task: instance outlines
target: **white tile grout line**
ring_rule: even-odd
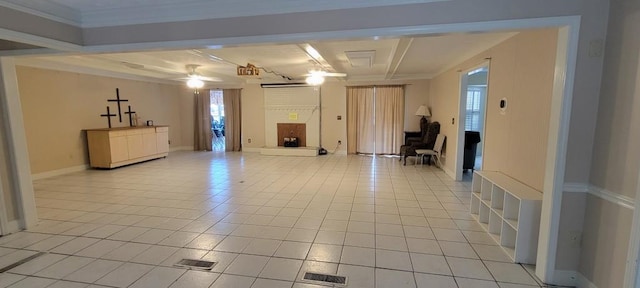
[[[361,172],[366,169],[367,169],[366,165],[360,165],[358,172],[350,174],[353,175],[357,175],[357,177],[355,181],[350,181],[357,184],[361,181],[359,181],[365,173]],[[388,167],[383,167],[386,169],[382,170],[389,176],[387,181],[386,177],[384,182],[388,181],[393,187],[393,179],[397,174],[392,173]],[[227,200],[223,202],[217,204],[215,207],[217,207],[221,205],[241,205],[244,203],[233,203],[229,202],[230,198],[227,198]],[[451,185],[444,182],[443,185],[450,185],[447,188],[449,196],[453,196],[459,199],[457,200],[461,200],[460,199],[451,189]],[[398,197],[396,190],[392,189],[389,194],[394,196],[394,200],[397,208],[397,199],[398,201],[397,195]],[[411,184],[411,182],[407,181],[409,185],[408,186],[411,190],[413,196],[415,197],[416,193],[414,189],[415,185]],[[357,193],[348,193],[350,194],[352,198],[351,205],[351,209],[353,209],[353,207]],[[287,184],[280,189],[281,192],[274,192],[270,199],[274,199],[275,198],[277,194],[279,194],[285,189],[288,184]],[[307,182],[315,177],[318,173],[319,169],[316,169],[313,176],[309,176],[307,179]],[[374,183],[379,184],[377,180],[379,173],[378,173],[371,175],[374,179]],[[332,193],[333,196],[332,199],[333,200],[339,195],[339,191],[334,190]],[[210,228],[216,224],[221,223],[227,223],[220,219],[219,220],[213,223],[209,228]],[[381,198],[377,197],[373,197],[374,203],[374,210],[377,203],[376,200]],[[291,196],[293,197],[290,197],[287,204],[290,204],[293,200],[295,196]],[[174,217],[164,217],[168,219],[174,218],[172,219],[182,219],[174,215]],[[229,212],[227,211],[225,215],[225,217],[229,216],[229,214],[236,212],[234,211]],[[140,226],[135,226],[135,224],[139,223],[137,222],[127,226],[130,227],[138,227]],[[311,197],[318,195],[318,194],[320,190],[318,190],[312,195],[310,195]],[[403,178],[407,179],[407,173],[402,172]],[[170,231],[174,231],[174,233],[180,231],[179,229],[169,229]],[[421,177],[420,176],[421,180],[424,184],[426,179],[422,176]],[[322,225],[327,216],[326,215],[328,214],[325,214],[323,220],[320,225]],[[313,199],[312,197],[307,204],[307,208],[308,207]],[[347,224],[351,219],[351,213],[347,219]],[[437,177],[443,176],[436,173],[433,174]],[[143,207],[156,207],[154,206],[140,205]],[[212,208],[206,211],[208,213],[216,208]],[[451,210],[446,209],[443,211],[447,211],[447,213],[451,212]],[[198,233],[198,235],[207,234],[209,233],[207,233],[201,232],[203,233]],[[328,177],[327,175],[324,179],[324,181],[327,181]],[[255,182],[250,185],[255,185],[260,182]],[[297,193],[293,193],[293,195],[299,194],[299,191],[295,192]],[[372,235],[377,235],[376,232],[375,228],[374,229],[374,234]],[[266,205],[262,204],[261,207],[266,207]],[[118,214],[116,213],[104,213],[107,214]],[[136,215],[143,215],[140,213],[136,213],[138,214],[133,214]],[[176,198],[180,199],[184,199],[185,198],[179,197]],[[64,223],[68,221],[64,221],[62,222],[57,222],[60,223]],[[344,248],[344,238],[343,241],[342,245]],[[371,176],[366,178],[370,180]],[[374,195],[376,190],[374,186]],[[318,228],[317,231],[323,231]],[[256,214],[254,213],[248,213],[254,215]],[[425,218],[427,216],[423,214],[422,214]],[[81,222],[82,224],[86,224],[85,222]],[[402,221],[401,224],[403,227],[407,225],[402,225]],[[135,241],[127,241],[130,242],[134,242],[135,244]],[[438,195],[436,193],[436,200]],[[288,207],[286,206],[282,207],[279,208],[281,208]],[[406,242],[406,235],[405,237],[405,244]],[[160,208],[164,207],[165,206],[160,206]],[[188,219],[191,220],[193,223],[193,219]],[[344,175],[342,179],[343,181],[344,179]],[[245,188],[246,189],[241,191],[243,191],[248,190]],[[219,194],[221,192],[219,192],[215,194]],[[162,203],[166,205],[166,202]],[[457,230],[461,230],[459,228],[459,226]],[[226,237],[229,235],[223,235]],[[374,216],[375,214],[375,209],[374,211]],[[375,227],[375,222],[373,222]],[[260,192],[256,192],[254,193],[258,193]],[[85,201],[81,201],[79,202],[83,202]],[[95,221],[94,219],[92,222]],[[346,167],[345,170],[347,170]],[[422,209],[422,207],[419,208]],[[300,218],[300,216],[297,217]],[[328,208],[331,206],[327,207]],[[402,215],[397,215],[400,216]],[[457,229],[452,229],[455,230]],[[346,230],[345,233],[346,235]],[[404,235],[404,230],[403,233]]]

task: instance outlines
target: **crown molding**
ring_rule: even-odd
[[[417,80],[428,80],[433,78],[434,74],[428,73],[424,74],[395,74],[392,78],[388,79],[383,74],[377,75],[355,76],[349,76],[346,82],[356,82],[379,81],[394,81]]]
[[[45,69],[91,75],[139,81],[173,85],[184,85],[183,81],[162,79],[155,78],[124,73],[115,72],[81,66],[72,65],[70,64],[40,59],[16,58],[15,63],[18,66],[24,66]]]

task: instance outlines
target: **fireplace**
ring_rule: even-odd
[[[287,147],[306,147],[306,124],[302,123],[277,123],[278,146]]]

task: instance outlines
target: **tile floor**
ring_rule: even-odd
[[[0,287],[294,287],[299,288],[322,287],[300,281],[304,270],[348,276],[348,287],[519,288],[540,286],[527,267],[509,263],[506,256],[469,216],[470,182],[454,182],[445,174],[432,166],[402,166],[397,159],[331,155],[312,158],[263,156],[253,153],[217,153],[175,152],[167,158],[107,171],[92,170],[34,182],[40,224],[33,229],[0,238],[0,268],[43,250],[49,253],[0,274]],[[172,266],[181,258],[199,258],[218,262],[211,272],[184,269]]]

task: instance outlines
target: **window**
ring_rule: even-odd
[[[469,86],[467,90],[466,116],[465,123],[465,131],[481,131],[482,112],[481,110],[486,89],[486,87],[478,86]]]
[[[224,113],[223,94],[223,90],[210,90],[210,106],[212,126],[213,129],[223,129],[224,125]]]

